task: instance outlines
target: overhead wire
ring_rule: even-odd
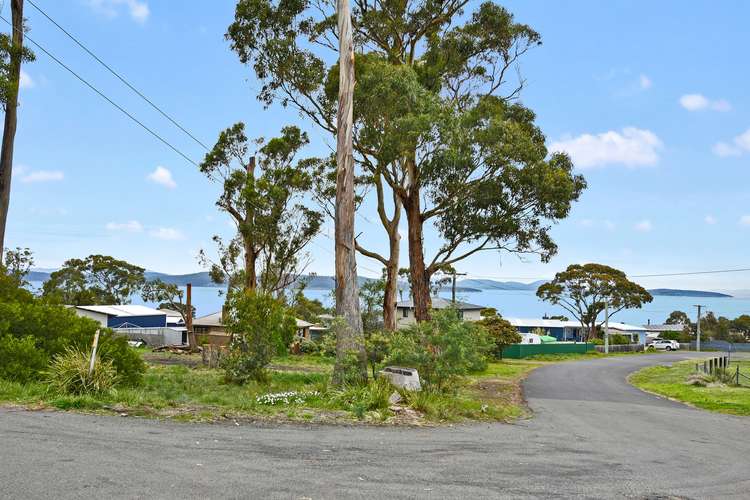
[[[30,4],[75,43],[88,54],[131,90],[169,121],[206,150],[210,148],[204,144],[183,126],[139,90],[124,77],[105,62],[77,38],[62,26],[32,0],[27,0]]]

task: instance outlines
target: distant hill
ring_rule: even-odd
[[[457,282],[458,286],[476,289],[479,290],[530,290],[534,291],[542,284],[546,282],[543,280],[537,281],[530,283],[524,283],[512,281],[498,281],[487,279],[465,279]]]
[[[732,295],[717,292],[703,291],[691,290],[669,289],[652,289],[648,291],[655,296],[669,296],[692,297],[703,297],[726,298],[731,298]]]
[[[487,279],[464,279],[457,282],[457,293],[477,293],[483,291],[497,290],[520,291],[534,291],[546,281],[541,280],[530,283],[524,283],[512,281],[498,281]],[[148,280],[160,279],[165,282],[183,286],[189,283],[196,287],[223,287],[212,282],[208,272],[174,275],[152,271],[146,271],[145,275]],[[657,296],[702,297],[728,298],[733,296],[725,293],[705,291],[660,288],[649,290],[652,295]],[[318,275],[302,275],[299,280],[306,282],[306,288],[310,290],[333,290],[335,286],[335,280],[334,276]],[[34,282],[45,282],[53,270],[49,269],[35,269],[28,275],[28,280]],[[371,278],[359,277],[359,286],[374,280]],[[399,288],[408,289],[408,284],[400,283]],[[451,289],[449,284],[441,289],[447,291]]]

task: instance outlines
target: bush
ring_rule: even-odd
[[[63,353],[55,356],[48,372],[48,381],[54,390],[61,393],[74,395],[95,394],[106,392],[113,388],[117,382],[117,373],[111,360],[103,360],[97,357],[91,374],[89,376],[90,354],[75,348],[69,348]]]
[[[390,352],[391,334],[387,332],[374,332],[366,339],[365,344],[367,354],[368,362],[371,368],[373,378],[375,378],[377,369],[382,362],[383,362]]]
[[[336,353],[336,338],[335,334],[331,330],[323,335],[319,343],[319,352],[322,356],[329,357],[335,357]]]
[[[299,341],[299,345],[300,353],[307,354],[318,354],[320,351],[320,347],[318,343],[314,341],[309,339],[304,338]]]
[[[296,332],[296,323],[294,318],[281,302],[267,294],[252,292],[240,292],[231,294],[227,302],[229,313],[225,322],[226,330],[232,334],[232,341],[229,354],[221,363],[226,372],[226,379],[232,382],[242,384],[250,380],[263,381],[267,379],[266,367],[271,361],[272,357],[277,354],[285,354]]]
[[[140,383],[145,366],[140,356],[127,345],[127,339],[114,335],[109,329],[102,329],[100,324],[93,320],[77,316],[73,310],[57,305],[50,304],[44,300],[23,294],[12,295],[0,285],[0,295],[18,299],[17,303],[0,301],[0,338],[10,337],[16,340],[14,349],[20,348],[18,342],[31,337],[38,355],[33,357],[18,355],[12,368],[5,368],[0,375],[5,378],[32,380],[42,378],[43,371],[49,364],[51,359],[71,348],[87,351],[91,348],[96,329],[102,330],[99,343],[101,359],[111,361],[118,375],[118,381],[123,384],[134,385]]]
[[[482,310],[482,319],[476,323],[483,326],[494,343],[493,353],[496,357],[501,358],[503,349],[509,345],[520,343],[522,338],[516,329],[511,323],[504,319],[492,308]],[[546,335],[546,332],[541,333]]]
[[[494,345],[483,327],[470,322],[465,322],[460,319],[456,310],[448,309],[434,312],[432,321],[418,323],[393,334],[391,341],[391,352],[385,360],[386,364],[416,368],[421,378],[427,386],[439,391],[449,388],[457,378],[468,373],[485,369],[487,365],[487,355]]]
[[[330,401],[337,406],[342,407],[352,412],[359,418],[363,418],[366,411],[381,410],[387,410],[389,406],[389,397],[395,390],[394,386],[385,378],[378,378],[368,384],[346,386],[342,389],[335,391],[330,394]]]
[[[44,352],[37,349],[34,337],[30,336],[26,336],[22,338],[16,338],[7,334],[0,338],[0,378],[25,383],[37,379],[47,366],[48,358]]]

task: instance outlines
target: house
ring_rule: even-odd
[[[437,310],[455,307],[458,311],[461,318],[468,321],[476,321],[481,319],[481,311],[486,307],[459,301],[454,302],[440,297],[433,297],[431,300],[432,304],[432,308]],[[408,326],[416,323],[413,300],[399,302],[396,304],[397,314],[397,328]]]
[[[554,337],[559,341],[571,341],[580,342],[582,339],[582,327],[580,322],[568,320],[538,319],[506,318],[521,334],[536,333],[542,331],[547,335]],[[639,326],[609,321],[609,329],[611,335],[617,334],[630,336],[632,342],[636,342],[645,344],[646,340],[646,329]]]
[[[580,342],[582,339],[582,327],[579,321],[548,319],[504,318],[508,321],[515,327],[522,336],[543,331],[545,335],[554,337],[559,341],[575,341]]]
[[[116,332],[133,340],[143,340],[150,345],[165,345],[182,344],[187,342],[187,336],[183,325],[182,329],[173,323],[168,325],[168,315],[165,311],[153,309],[142,305],[93,305],[91,306],[70,306],[78,316],[85,317],[95,320],[104,327],[110,328]]]
[[[92,305],[90,306],[71,306],[75,311],[78,316],[88,317],[97,321],[104,327],[113,328],[163,328],[167,327],[167,314],[162,311],[139,305]]]
[[[193,319],[193,330],[196,336],[204,337],[211,345],[227,345],[229,342],[229,335],[224,328],[222,320],[222,311]]]
[[[193,328],[196,336],[204,336],[207,341],[213,345],[228,345],[230,339],[230,335],[225,329],[222,320],[222,312],[217,312],[212,314],[194,319],[193,322]],[[311,340],[318,340],[328,328],[321,326],[296,318],[297,336]]]

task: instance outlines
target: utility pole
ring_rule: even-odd
[[[604,344],[605,354],[609,354],[609,300],[605,300],[605,323]]]
[[[2,250],[4,246],[7,218],[9,206],[14,149],[14,141],[16,132],[17,122],[18,95],[20,80],[21,63],[25,56],[23,50],[23,0],[11,0],[12,25],[9,73],[9,88],[6,95],[7,102],[3,102],[5,110],[4,126],[0,151],[0,264],[2,260]]]
[[[355,248],[354,227],[355,206],[354,199],[353,119],[353,92],[355,83],[354,50],[350,5],[348,0],[337,0],[337,17],[339,40],[339,81],[337,127],[337,143],[336,158],[337,162],[335,224],[335,238],[336,314],[345,320],[336,330],[336,361],[332,379],[333,385],[342,385],[350,381],[351,366],[348,366],[348,357],[352,352],[356,353],[358,361],[357,368],[359,378],[367,381],[367,365],[366,354],[362,337],[363,330],[360,310]]]
[[[700,338],[701,340],[701,308],[705,306],[701,305],[694,305],[697,309],[697,326],[696,347],[696,351],[699,352],[701,351]]]
[[[185,311],[183,312],[188,336],[189,350],[192,352],[197,352],[197,342],[193,328],[192,307],[192,284],[187,282],[186,289],[186,298]]]
[[[468,274],[466,273],[458,273],[454,270],[452,273],[452,303],[455,304],[456,302],[456,277],[459,276],[465,276]]]

